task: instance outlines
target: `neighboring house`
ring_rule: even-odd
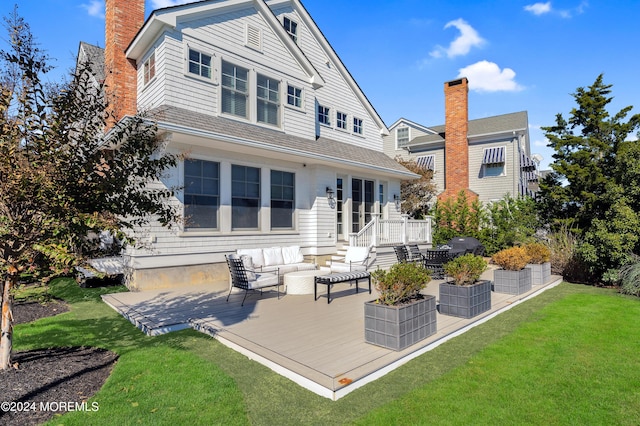
[[[389,132],[386,126],[299,0],[230,0],[204,1],[154,10],[144,22],[144,0],[106,0],[105,79],[117,119],[143,110],[155,119],[168,150],[189,155],[161,183],[169,187],[183,187],[174,199],[184,211],[185,221],[176,233],[156,224],[142,231],[151,248],[128,251],[133,272],[131,287],[140,288],[162,287],[229,280],[224,255],[241,248],[300,245],[307,259],[321,260],[333,253],[377,213],[388,220],[401,218],[393,200],[399,196],[401,180],[417,177],[383,153],[383,136]],[[91,56],[93,49],[81,44],[81,50]]]
[[[393,158],[411,159],[426,168],[434,171],[434,181],[438,189],[439,199],[456,195],[461,190],[467,190],[472,197],[476,197],[483,202],[495,201],[509,194],[514,197],[525,195],[533,196],[538,179],[537,164],[531,159],[527,112],[518,112],[468,121],[468,80],[464,78],[445,83],[445,125],[424,126],[402,118],[390,126],[390,133],[384,137],[384,149],[386,154]]]

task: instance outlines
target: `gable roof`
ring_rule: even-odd
[[[469,120],[467,138],[470,139],[507,134],[517,131],[528,131],[528,115],[526,111],[520,112],[510,113],[489,117],[479,119]],[[446,137],[445,130],[445,125],[437,125],[428,128],[438,133],[436,134],[419,136],[398,147],[403,148],[411,148],[427,144],[444,143]]]
[[[98,83],[104,82],[105,76],[104,49],[94,45],[84,42],[80,42],[77,58],[76,70],[81,63],[88,62],[90,71]]]
[[[310,163],[340,165],[352,169],[363,169],[403,179],[413,179],[419,176],[406,169],[393,159],[382,152],[345,143],[322,137],[317,139],[308,139],[287,134],[280,131],[221,117],[217,117],[172,106],[162,106],[149,111],[148,116],[157,122],[159,130],[178,133],[189,136],[205,138],[232,144],[228,147],[236,152],[244,148],[256,148],[271,152],[279,158],[291,156],[298,160],[305,159]],[[216,143],[217,147],[222,148],[222,144]]]
[[[263,0],[229,0],[225,1],[215,0],[206,0],[192,3],[167,7],[154,10],[147,19],[130,44],[125,52],[127,58],[137,60],[145,53],[151,43],[166,29],[175,29],[179,18],[201,16],[215,14],[220,14],[253,6],[282,42],[289,50],[294,58],[306,74],[310,83],[316,88],[321,87],[326,83],[313,65],[287,33],[276,17]]]

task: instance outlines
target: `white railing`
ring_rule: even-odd
[[[363,247],[404,244],[411,243],[428,244],[432,244],[432,231],[431,216],[424,220],[409,219],[408,215],[402,215],[402,219],[384,220],[380,219],[380,214],[372,214],[372,220],[368,223],[357,233],[353,233],[349,235],[349,245],[354,246]]]

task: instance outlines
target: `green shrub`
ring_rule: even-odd
[[[513,198],[508,194],[496,202],[487,204],[485,209],[486,220],[482,227],[480,238],[489,256],[503,249],[531,242],[538,226],[538,220],[536,210],[536,202],[530,197],[525,197]]]
[[[523,247],[512,247],[510,248],[504,249],[494,254],[492,257],[493,262],[501,267],[502,269],[515,271],[522,270],[529,262],[530,258],[525,248]]]
[[[640,257],[636,256],[633,256],[631,261],[622,267],[619,272],[620,293],[627,294],[636,296],[640,296]]]
[[[524,246],[527,253],[530,258],[529,263],[534,264],[540,264],[545,263],[550,261],[551,256],[551,252],[549,248],[545,245],[541,243],[529,243]]]
[[[455,199],[451,197],[437,203],[434,210],[434,227],[433,240],[434,244],[443,244],[457,236],[468,236],[480,239],[480,227],[483,220],[483,208],[481,203],[477,200],[470,201],[464,191],[460,191]]]
[[[388,271],[379,269],[371,273],[371,277],[374,283],[376,289],[379,293],[378,303],[386,305],[400,305],[418,297],[420,291],[425,288],[431,278],[430,272],[424,268],[413,263],[395,263]]]
[[[487,267],[487,262],[480,256],[471,254],[467,254],[455,258],[444,265],[445,273],[453,278],[456,285],[470,285],[476,282]]]

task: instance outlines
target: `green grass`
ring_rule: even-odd
[[[16,327],[15,349],[73,345],[99,346],[117,352],[120,357],[107,383],[92,400],[99,403],[100,411],[92,413],[71,413],[54,419],[51,424],[194,424],[336,425],[344,424],[637,424],[640,417],[640,397],[636,389],[640,380],[640,328],[636,326],[640,313],[640,300],[609,290],[563,283],[413,360],[404,366],[334,402],[306,390],[202,334],[189,330],[148,338],[99,300],[100,289],[79,289],[72,280],[61,280],[52,284],[50,292],[73,303],[71,312]]]

